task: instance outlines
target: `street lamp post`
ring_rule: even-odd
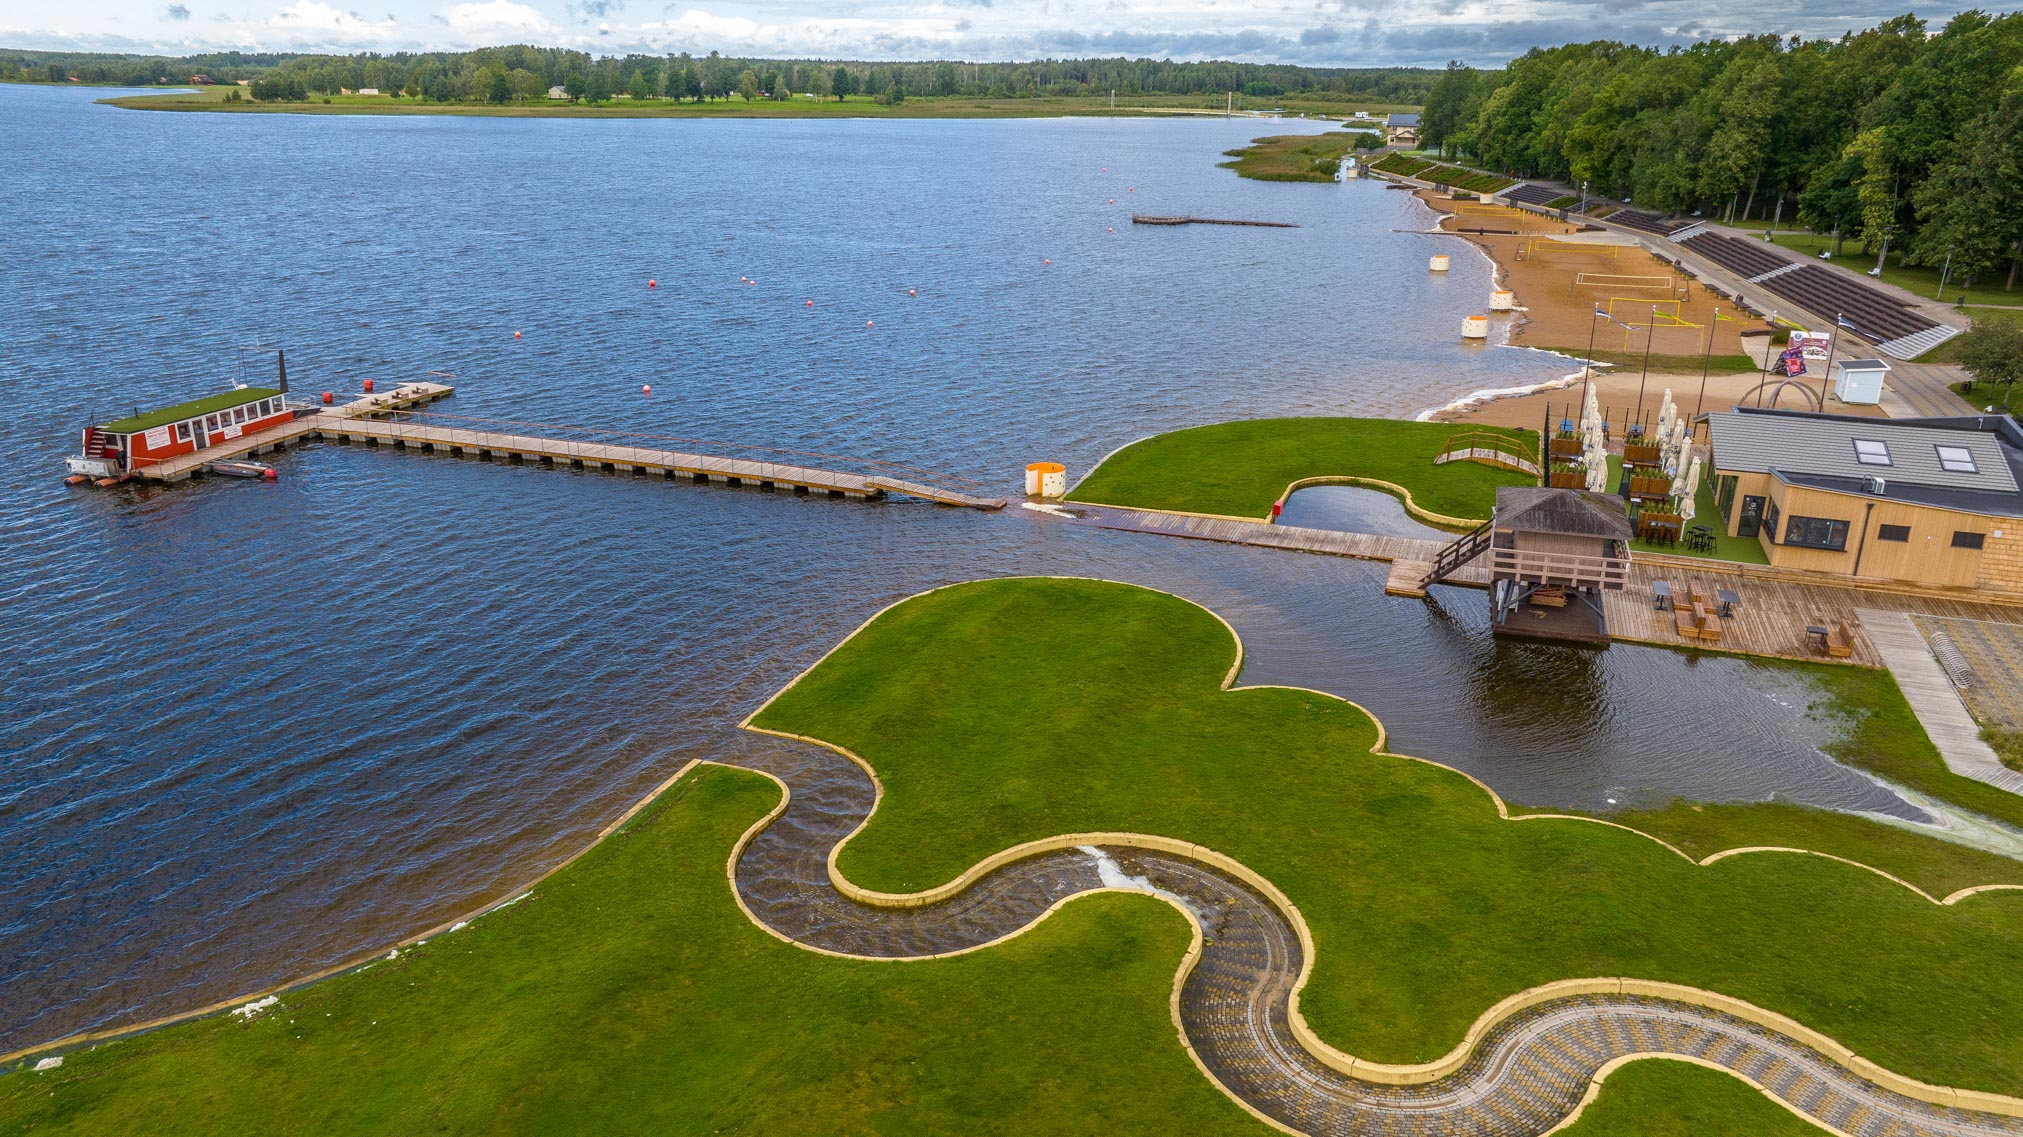
[[[1697,420],[1701,415],[1704,404],[1704,397],[1710,370],[1713,333],[1721,319],[1718,307],[1714,309],[1713,318],[1709,325],[1709,332],[1703,357],[1703,375],[1693,420],[1695,425],[1693,429],[1697,429]]]
[[[1645,393],[1645,387],[1648,375],[1648,364],[1654,339],[1656,307],[1655,302],[1651,307],[1650,322],[1646,327],[1646,349],[1643,359],[1636,413],[1639,427],[1641,427],[1641,409]]]

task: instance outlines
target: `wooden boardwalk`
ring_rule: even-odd
[[[178,481],[201,472],[207,462],[257,455],[301,442],[324,440],[451,456],[650,475],[676,479],[871,500],[899,494],[947,505],[989,510],[1002,509],[1006,501],[891,475],[846,473],[807,466],[713,456],[646,447],[574,441],[538,436],[404,421],[382,417],[448,396],[454,389],[438,383],[415,383],[302,416],[292,422],[148,467],[138,476],[159,481]]]
[[[1904,611],[1862,610],[1864,627],[1950,771],[2017,793],[2023,793],[2023,775],[2003,766],[1991,747],[1981,738],[1979,727],[1963,703],[1958,691],[1932,654],[1927,642]]]
[[[1140,225],[1173,226],[1193,224],[1258,227],[1291,228],[1301,227],[1296,223],[1255,220],[1211,218],[1181,215],[1163,216],[1133,214],[1132,223]]]
[[[1886,660],[1865,631],[1862,610],[1919,614],[2023,624],[2023,610],[2013,599],[1923,592],[1899,592],[1768,575],[1753,566],[1674,556],[1649,557],[1634,555],[1626,588],[1604,593],[1604,610],[1612,638],[1631,642],[1883,667]],[[1083,522],[1116,529],[1391,562],[1387,591],[1407,595],[1446,542],[1274,525],[1261,521],[1069,504]],[[1709,592],[1725,588],[1741,596],[1741,604],[1724,621],[1718,644],[1680,638],[1671,611],[1657,611],[1653,584],[1663,580],[1681,595],[1695,579]],[[1807,636],[1808,625],[1829,626],[1844,620],[1854,632],[1851,657],[1831,661]],[[1462,567],[1442,583],[1486,588],[1491,577],[1480,561]]]

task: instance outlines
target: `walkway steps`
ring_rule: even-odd
[[[1860,610],[1867,631],[1922,725],[1952,772],[2023,795],[2023,775],[2004,766],[1989,745],[1980,736],[1980,729],[1919,631],[1904,611]]]

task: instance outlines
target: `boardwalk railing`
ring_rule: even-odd
[[[1630,577],[1630,561],[1625,557],[1604,557],[1504,548],[1498,548],[1493,551],[1492,570],[1496,578],[1572,586],[1596,584],[1605,589],[1619,590],[1625,587]]]
[[[1461,460],[1470,460],[1539,477],[1541,470],[1535,453],[1529,447],[1510,436],[1488,432],[1471,431],[1457,434],[1448,439],[1442,452],[1433,459],[1435,465]]]

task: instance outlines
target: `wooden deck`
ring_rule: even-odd
[[[1871,667],[1885,667],[1884,658],[1864,629],[1862,611],[1913,613],[2016,624],[2023,623],[2023,611],[2011,598],[1986,598],[1921,591],[1895,592],[1869,586],[1841,585],[1763,574],[1758,567],[1676,556],[1652,557],[1636,554],[1624,589],[1604,593],[1604,612],[1612,638],[1625,641],[1799,659],[1832,661],[1807,639],[1807,625],[1829,626],[1844,620],[1854,632],[1851,656],[1842,662]],[[1266,522],[1069,504],[1083,522],[1116,529],[1392,562],[1386,591],[1411,596],[1444,542],[1272,525]],[[1726,588],[1741,596],[1741,603],[1722,623],[1722,637],[1716,644],[1680,638],[1671,611],[1657,611],[1653,583],[1664,580],[1680,595],[1696,579],[1710,592]],[[1482,558],[1456,572],[1442,583],[1486,588],[1490,578]]]

